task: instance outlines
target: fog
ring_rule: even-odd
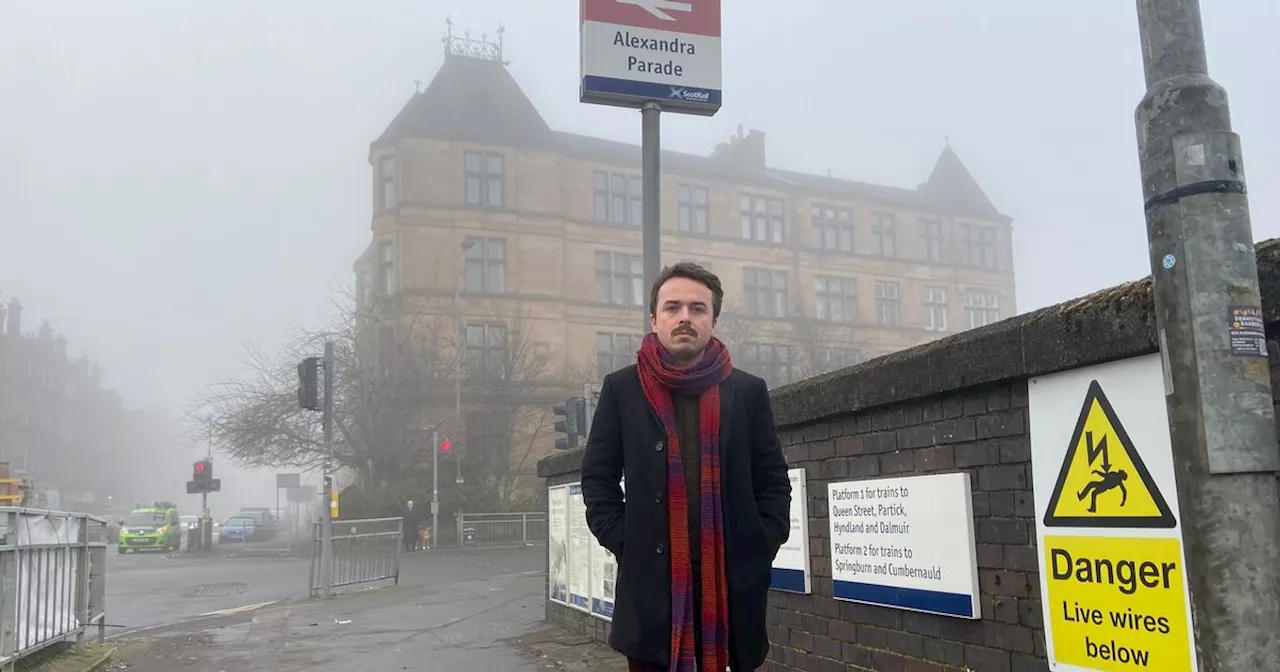
[[[351,3],[328,0],[206,3],[145,0],[0,3],[0,303],[19,296],[29,330],[44,320],[102,366],[103,385],[119,392],[126,408],[165,412],[177,419],[210,384],[243,371],[247,347],[278,349],[300,328],[316,328],[335,316],[335,303],[353,284],[352,264],[371,239],[369,144],[442,64],[445,19],[477,35],[503,25],[509,70],[554,129],[639,143],[638,113],[578,103],[578,5],[517,0]],[[954,148],[1000,210],[1013,217],[1018,310],[1025,312],[1149,273],[1132,111],[1145,92],[1134,3],[919,0],[911,3],[736,0],[724,11],[724,106],[715,118],[664,116],[663,147],[706,156],[741,124],[767,132],[771,166],[910,188],[925,180],[945,143]],[[1236,0],[1203,3],[1211,75],[1229,91],[1248,173],[1254,235],[1259,240],[1280,235],[1280,81],[1279,2]],[[224,459],[217,464],[226,491],[218,507],[273,505],[273,469],[235,469]],[[206,445],[188,434],[156,459],[156,497],[186,498],[183,484]]]

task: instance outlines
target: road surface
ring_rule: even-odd
[[[107,570],[107,604],[108,636],[116,636],[142,628],[170,624],[205,614],[285,599],[306,597],[310,559],[293,557],[225,557],[203,558],[185,554],[177,557],[155,554],[120,554],[108,553]],[[460,584],[544,571],[545,546],[503,550],[422,552],[401,555],[401,585],[409,586]]]

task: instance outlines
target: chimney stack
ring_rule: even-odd
[[[16,297],[11,299],[8,305],[7,326],[6,333],[16,337],[21,336],[21,322],[22,306]]]
[[[740,123],[737,128],[737,134],[724,143],[719,143],[711,156],[729,161],[749,170],[763,170],[767,167],[765,133],[754,129],[749,132],[744,132],[744,126]]]

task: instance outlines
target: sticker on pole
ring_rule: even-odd
[[[1174,528],[1176,519],[1098,381],[1093,379],[1090,384],[1055,485],[1049,500],[1043,522],[1048,527]]]

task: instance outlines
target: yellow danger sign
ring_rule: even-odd
[[[1181,542],[1178,538],[1130,538],[1071,536],[1045,536],[1043,544],[1047,611],[1055,661],[1091,670],[1112,671],[1150,670],[1164,672],[1191,671],[1191,642],[1186,611],[1185,578],[1182,565]]]
[[[1098,382],[1094,380],[1090,384],[1054,488],[1048,502],[1043,523],[1047,527],[1160,528],[1176,528],[1176,519],[1142,460],[1140,455]]]

